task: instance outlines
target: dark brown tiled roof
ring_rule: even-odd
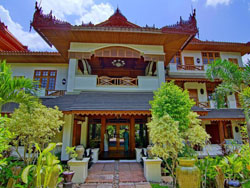
[[[48,107],[58,106],[60,110],[65,112],[69,111],[88,110],[96,110],[96,111],[100,110],[121,111],[148,111],[151,107],[149,101],[153,100],[153,92],[137,92],[133,93],[129,92],[83,92],[79,94],[66,95],[55,98],[42,98],[42,103]],[[3,106],[2,113],[10,113],[14,111],[14,109],[19,106],[13,103],[10,103]],[[204,109],[195,106],[191,109],[194,111],[208,111]]]
[[[244,119],[245,117],[243,111],[244,110],[238,109],[210,109],[210,111],[209,111],[207,116],[202,116],[199,118],[204,119],[229,119],[227,120],[236,119]]]

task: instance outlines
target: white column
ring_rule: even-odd
[[[68,75],[67,88],[67,92],[73,92],[75,85],[75,78],[77,67],[77,59],[70,59],[69,62]]]
[[[69,156],[66,152],[66,147],[71,146],[72,144],[73,127],[74,119],[74,115],[70,114],[66,114],[64,117],[65,125],[64,123],[63,130],[63,137],[62,139],[63,141],[61,155],[61,160],[69,160]]]
[[[165,83],[165,74],[164,61],[158,61],[157,64],[157,70],[158,82],[158,86],[161,87],[161,84],[164,83]]]
[[[83,145],[86,149],[87,145],[87,134],[88,136],[87,131],[88,121],[88,117],[85,117],[85,121],[81,124],[81,145]]]

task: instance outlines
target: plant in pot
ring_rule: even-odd
[[[220,166],[222,170],[224,173],[226,180],[226,184],[230,187],[240,187],[241,185],[240,180],[241,182],[244,178],[244,174],[243,173],[244,167],[243,162],[241,156],[238,155],[240,154],[235,153],[225,157],[221,160]]]

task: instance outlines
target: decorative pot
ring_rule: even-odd
[[[66,171],[62,173],[63,175],[64,181],[65,183],[69,183],[72,182],[72,179],[75,173],[74,171]]]
[[[76,148],[76,153],[77,155],[76,160],[82,160],[83,158],[84,151],[84,147],[82,145],[78,145]]]
[[[195,165],[196,160],[191,158],[187,158],[183,157],[184,158],[179,158],[179,164],[176,170],[176,175],[178,183],[180,187],[181,188],[200,188],[200,170]]]

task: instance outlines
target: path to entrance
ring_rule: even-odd
[[[147,182],[144,176],[142,167],[139,163],[131,162],[132,163],[125,162],[121,162],[115,161],[117,162],[109,163],[97,163],[95,164],[89,169],[87,178],[85,184],[84,184],[79,187],[84,188],[151,188],[150,184]]]

